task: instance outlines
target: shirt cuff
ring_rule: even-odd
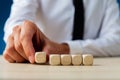
[[[82,54],[83,52],[82,45],[81,47],[81,42],[79,41],[68,41],[64,43],[67,43],[70,49],[70,54]]]

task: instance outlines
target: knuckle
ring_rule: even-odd
[[[24,25],[28,27],[32,28],[36,27],[36,24],[34,22],[27,20],[26,19],[23,23],[23,25]]]
[[[13,29],[13,32],[17,31],[18,27],[19,26],[15,26]]]
[[[14,45],[12,45],[5,50],[9,52],[10,52],[14,49]]]
[[[10,47],[6,49],[5,53],[8,54],[12,54],[13,48],[15,47]]]
[[[3,56],[8,62],[12,63],[16,61],[18,63],[24,62],[24,59],[20,58],[17,56],[13,55],[13,53],[8,50],[10,49],[8,49],[4,52]],[[10,59],[9,55],[11,55],[15,57],[15,61],[11,59]]]
[[[19,26],[15,26],[12,31],[12,35],[14,35],[20,31],[20,27]]]
[[[23,23],[25,25],[30,24],[34,23],[28,20],[25,20]]]
[[[22,23],[25,24],[31,22],[28,20],[26,20]]]
[[[11,34],[10,34],[8,38],[8,40],[12,37],[14,36]]]
[[[4,52],[3,56],[7,61],[8,57],[8,53]]]
[[[8,37],[7,41],[11,40],[12,37],[13,39],[13,34],[10,34]]]
[[[27,20],[26,19],[23,23],[24,26],[31,27],[32,22]]]
[[[8,44],[10,44],[13,39],[13,34],[11,34],[8,36],[7,43]]]
[[[6,60],[11,63],[14,63],[14,60],[10,59],[10,58],[7,52],[6,51],[3,55],[3,56],[5,59]]]
[[[20,43],[16,43],[15,45],[15,49],[18,51],[20,51],[21,47],[22,47]]]

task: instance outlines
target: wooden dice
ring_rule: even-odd
[[[82,55],[79,54],[75,55],[76,54],[72,55],[72,64],[75,65],[81,65],[82,63]]]
[[[36,52],[35,55],[35,62],[38,63],[46,63],[46,53],[44,52]]]
[[[49,64],[52,65],[60,65],[61,60],[60,62],[61,58],[59,54],[52,54],[51,56],[50,54],[49,60]]]
[[[84,65],[88,66],[93,64],[93,56],[90,54],[86,54],[82,55],[83,57],[83,65]]]
[[[66,66],[71,65],[77,66],[82,65],[88,66],[93,65],[93,56],[90,54],[82,54],[84,55],[78,54],[71,54],[73,55],[67,54],[61,54],[63,55],[57,54],[53,54],[49,55],[49,64],[52,65],[62,65]],[[35,55],[35,62],[37,63],[41,63],[39,64],[43,63],[46,63],[46,53],[44,52],[36,52]]]
[[[70,65],[72,61],[71,55],[67,54],[63,54],[62,56],[61,54],[61,64],[65,66],[68,65]]]

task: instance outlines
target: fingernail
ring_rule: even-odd
[[[30,63],[34,63],[34,61],[33,58],[34,60],[33,56],[29,56],[29,59]]]

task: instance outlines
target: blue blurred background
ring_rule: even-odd
[[[4,34],[3,27],[4,29],[4,24],[6,20],[9,16],[11,6],[12,2],[12,0],[0,0],[0,54],[2,54],[5,47],[5,43],[3,39]],[[119,5],[120,4],[120,0],[118,0]],[[120,5],[119,6],[120,8]]]
[[[9,15],[12,2],[12,0],[0,0],[0,54],[2,54],[5,47],[5,42],[3,40],[4,33],[3,28],[4,28],[4,24]]]

